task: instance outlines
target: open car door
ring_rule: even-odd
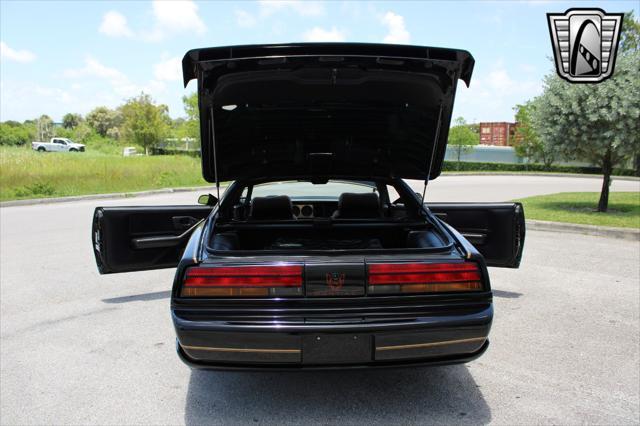
[[[191,234],[212,211],[212,206],[195,205],[197,206],[151,206],[129,207],[97,207],[94,212],[92,232],[92,244],[98,269],[101,274],[137,271],[175,267],[181,258]]]
[[[522,255],[525,237],[525,223],[524,210],[521,203],[426,203],[427,207],[439,218],[460,232],[483,256],[488,266],[512,268],[518,268]]]

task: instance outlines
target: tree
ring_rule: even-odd
[[[65,127],[59,126],[55,126],[54,128],[52,137],[58,137],[65,138],[74,139],[75,133],[73,129],[63,128]]]
[[[123,121],[119,111],[110,109],[106,107],[102,106],[94,109],[86,116],[87,124],[103,137],[107,136],[109,130],[119,127]]]
[[[124,137],[132,143],[143,147],[148,156],[148,149],[162,140],[167,134],[169,128],[170,118],[168,115],[168,109],[166,105],[155,105],[152,98],[146,94],[142,93],[138,96],[130,99],[120,108],[124,122],[122,128]]]
[[[82,121],[83,120],[81,115],[79,114],[72,113],[68,113],[63,116],[62,125],[65,129],[75,129]]]
[[[198,96],[196,91],[190,95],[182,98],[184,107],[187,117],[183,126],[181,126],[184,136],[195,139],[197,146],[200,146],[200,132],[199,113]]]
[[[622,54],[633,51],[638,51],[640,48],[640,22],[635,19],[633,10],[632,10],[624,14],[622,25],[622,30],[620,36],[619,49]]]
[[[20,123],[6,121],[8,122],[0,123],[0,145],[21,146],[29,143],[32,136],[26,126],[21,125]]]
[[[606,213],[608,206],[609,189],[613,168],[628,161],[640,152],[640,133],[638,124],[640,120],[640,52],[635,50],[622,53],[617,59],[614,75],[606,81],[596,84],[574,84],[566,82],[553,74],[546,77],[544,91],[534,102],[532,113],[533,124],[538,134],[544,143],[554,147],[566,158],[585,160],[602,167],[603,180],[601,193],[597,210]]]
[[[457,162],[457,170],[460,170],[461,157],[463,153],[468,153],[473,150],[472,145],[477,145],[479,142],[479,136],[470,127],[462,117],[459,117],[454,120],[455,125],[449,130],[448,140],[448,144],[455,146]]]
[[[638,51],[640,48],[640,22],[635,19],[633,10],[632,10],[624,14],[620,38],[619,47],[621,54],[625,54],[628,52]],[[637,177],[640,176],[640,154],[637,154],[633,162]]]
[[[513,145],[517,156],[522,158],[526,158],[528,163],[532,160],[536,162],[542,162],[548,170],[555,160],[556,153],[553,146],[544,143],[537,133],[531,122],[531,115],[532,111],[535,106],[531,100],[522,105],[518,104],[514,109],[516,112],[515,118],[518,125],[515,132],[515,141]]]
[[[53,121],[48,115],[41,115],[36,121],[37,137],[39,141],[46,141],[54,136]]]
[[[86,144],[91,140],[92,135],[96,135],[96,132],[84,121],[79,124],[73,131],[73,141]]]
[[[196,91],[190,95],[186,96],[182,98],[185,111],[187,115],[187,120],[199,120],[199,116],[198,95]]]

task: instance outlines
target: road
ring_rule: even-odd
[[[97,274],[89,244],[91,212],[96,205],[193,203],[196,193],[175,193],[128,199],[86,201],[0,209],[0,424],[113,424],[346,423],[350,424],[483,423],[507,424],[566,423],[638,424],[639,420],[640,320],[640,245],[636,242],[570,234],[528,232],[522,267],[517,270],[491,269],[496,314],[488,353],[467,365],[415,370],[275,374],[192,372],[180,362],[174,351],[174,334],[169,315],[169,291],[173,270],[165,270],[105,276]],[[428,198],[435,201],[499,201],[529,195],[565,191],[598,191],[599,179],[543,177],[449,176],[432,183]],[[615,181],[612,190],[640,190],[638,181]]]

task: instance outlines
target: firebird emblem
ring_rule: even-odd
[[[337,290],[343,287],[345,279],[345,274],[333,273],[327,273],[326,276],[326,282],[328,287],[333,290]]]

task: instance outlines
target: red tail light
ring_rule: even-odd
[[[298,296],[302,295],[303,271],[303,265],[279,264],[255,266],[194,267],[187,269],[181,293],[182,297],[239,297]]]
[[[482,277],[477,264],[461,262],[457,263],[408,263],[386,264],[368,264],[368,294],[376,294],[421,293],[446,292],[477,291],[482,290]]]

